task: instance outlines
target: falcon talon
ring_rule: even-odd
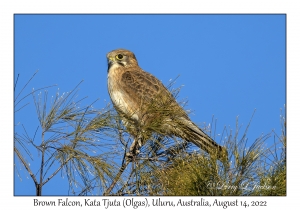
[[[125,160],[129,162],[132,162],[133,158],[134,160],[135,155],[133,153],[129,152],[127,154],[126,152]]]

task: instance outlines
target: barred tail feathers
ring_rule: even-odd
[[[193,123],[189,120],[185,119],[184,122],[184,123],[186,127],[185,132],[184,139],[193,143],[197,146],[205,151],[210,154],[215,153],[217,153],[217,155],[219,159],[223,157],[221,156],[227,156],[227,152],[226,148],[221,146],[218,144],[210,137],[206,134],[199,128]]]

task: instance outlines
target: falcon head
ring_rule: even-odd
[[[118,49],[112,51],[107,54],[108,68],[108,70],[113,67],[128,67],[137,66],[138,64],[135,56],[131,51],[123,49]]]

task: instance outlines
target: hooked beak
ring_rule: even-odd
[[[112,66],[115,61],[115,58],[113,57],[109,57],[107,58],[108,66],[108,72],[110,68]]]

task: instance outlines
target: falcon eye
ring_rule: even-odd
[[[119,60],[120,60],[124,57],[123,56],[122,54],[118,54],[117,56],[116,54],[116,58]]]

